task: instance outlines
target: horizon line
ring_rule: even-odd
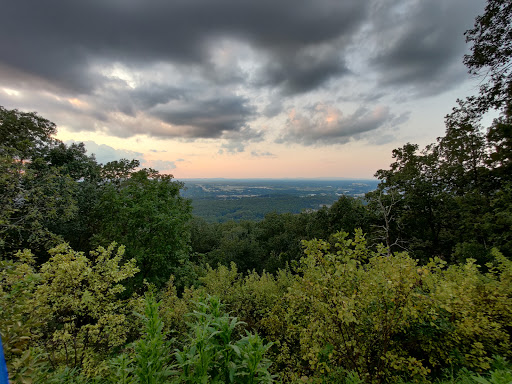
[[[193,177],[181,178],[175,177],[175,179],[180,180],[323,180],[327,181],[344,180],[357,180],[376,181],[379,179],[375,178],[353,177],[280,177],[282,178],[276,177],[261,178],[255,177],[240,178],[234,177]]]

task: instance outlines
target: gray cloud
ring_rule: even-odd
[[[299,52],[291,57],[287,57],[266,66],[258,81],[261,85],[268,85],[279,86],[285,95],[290,95],[303,93],[317,88],[321,86],[331,78],[343,75],[349,72],[343,60],[339,57],[334,47],[331,47],[330,52],[316,52],[314,49],[309,52]]]
[[[413,0],[405,0],[400,3],[383,1],[372,16],[372,25],[376,48],[370,63],[380,76],[380,85],[405,87],[413,91],[416,95],[425,96],[439,94],[461,82],[466,75],[466,69],[461,63],[461,58],[467,49],[463,35],[464,31],[472,26],[472,19],[468,15],[477,15],[483,6],[476,1],[454,0],[450,1],[438,0],[423,1]]]
[[[172,102],[158,107],[150,111],[150,114],[169,124],[176,126],[186,127],[186,131],[180,131],[168,130],[168,137],[179,136],[189,138],[219,138],[229,132],[235,132],[246,129],[248,119],[254,115],[255,111],[244,98],[232,96],[224,98],[212,98],[201,100],[187,100]],[[165,136],[164,132],[159,136]]]
[[[266,151],[251,151],[251,156],[256,157],[262,157],[275,158],[278,157],[274,154],[270,152]]]
[[[226,140],[221,146],[218,152],[219,154],[223,154],[226,152],[232,154],[236,153],[243,152],[247,143],[252,142],[261,142],[263,139],[263,132],[254,130],[248,127],[244,127],[241,131],[232,131],[225,134],[224,137]]]
[[[396,116],[390,113],[389,108],[381,106],[371,109],[364,107],[359,108],[350,115],[345,116],[344,113],[334,106],[323,104],[318,104],[307,114],[298,113],[294,110],[290,111],[284,132],[281,135],[276,141],[278,143],[299,143],[305,145],[319,145],[342,144],[346,143],[354,139],[361,138],[363,134],[376,131],[380,128],[387,127],[393,124],[400,124],[407,120],[407,116]]]
[[[128,90],[125,94],[128,99],[124,101],[128,107],[127,109],[133,112],[126,114],[133,114],[139,110],[147,110],[156,106],[168,103],[172,100],[179,100],[184,98],[186,90],[175,87],[171,87],[160,84],[150,83],[152,84],[145,84],[134,89]],[[116,93],[112,96],[118,96]]]
[[[82,93],[89,93],[105,80],[91,71],[91,65],[100,58],[112,61],[129,62],[136,66],[144,66],[146,62],[169,61],[188,65],[209,66],[209,47],[215,38],[234,36],[280,60],[305,47],[321,44],[351,33],[363,20],[367,6],[358,0],[338,2],[330,0],[311,0],[298,3],[292,0],[275,1],[241,2],[235,0],[170,2],[158,0],[149,2],[134,0],[128,2],[116,1],[105,1],[70,2],[63,0],[50,0],[43,3],[26,0],[6,3],[0,17],[2,27],[0,61],[6,65],[40,77],[66,88]],[[319,60],[318,68],[332,67]]]
[[[282,112],[291,105],[296,106],[295,117],[289,119],[278,141],[321,145],[363,138],[363,134],[384,126],[395,118],[388,110],[370,111],[363,106],[407,91],[420,96],[440,94],[461,81],[466,71],[460,61],[465,49],[463,34],[483,7],[480,0],[342,0],[266,0],[254,1],[224,0],[152,1],[134,0],[45,1],[17,0],[3,3],[0,18],[0,86],[25,91],[24,99],[0,93],[0,101],[6,105],[38,111],[73,130],[99,130],[122,138],[142,134],[160,138],[199,139],[220,139],[222,151],[233,153],[244,151],[247,143],[262,140],[263,136],[255,122],[260,117],[285,119]],[[300,105],[319,103],[320,93],[330,93],[327,98],[359,103],[361,107],[352,115],[339,117],[336,124],[321,122],[321,111],[300,110]],[[78,99],[82,104],[69,103],[69,99]]]

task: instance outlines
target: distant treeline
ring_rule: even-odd
[[[258,221],[264,219],[265,215],[272,213],[299,213],[303,211],[317,210],[324,206],[330,206],[338,199],[333,196],[310,196],[302,197],[291,195],[268,195],[264,196],[250,197],[231,199],[207,198],[192,199],[193,215],[204,219],[209,222],[223,222],[233,220],[237,221],[244,220],[253,220]]]

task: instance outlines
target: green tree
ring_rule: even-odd
[[[34,352],[29,349],[36,341],[32,330],[41,325],[37,317],[32,316],[36,301],[34,297],[34,293],[39,282],[39,277],[34,266],[35,261],[32,254],[27,250],[17,254],[15,260],[0,260],[0,331],[11,380],[14,378],[24,382],[25,377],[29,383],[31,377],[40,367]]]
[[[367,199],[370,201],[369,208],[374,210],[373,214],[378,220],[376,226],[384,230],[378,232],[376,238],[383,238],[385,244],[389,246],[395,244],[408,249],[416,256],[426,260],[433,255],[442,255],[447,257],[451,254],[452,238],[449,231],[452,221],[452,197],[440,178],[439,166],[440,166],[439,150],[437,146],[432,145],[419,152],[417,145],[408,143],[401,148],[393,150],[393,156],[395,160],[390,166],[389,170],[378,170],[376,176],[381,182],[378,191],[367,195]]]
[[[151,169],[133,170],[138,162],[120,160],[121,165],[128,165],[128,169],[116,175],[114,179],[103,180],[98,201],[93,213],[95,233],[92,239],[93,244],[107,244],[112,241],[125,245],[127,258],[134,258],[141,271],[133,283],[140,288],[144,278],[160,287],[167,282],[171,274],[176,274],[180,286],[185,277],[187,270],[190,236],[188,224],[191,216],[190,202],[179,195],[183,184],[173,180],[171,175],[161,175],[156,171]],[[108,163],[105,167],[108,171],[113,164]]]
[[[489,156],[487,160],[487,166],[491,168],[492,183],[499,186],[501,184],[511,182],[512,174],[512,110],[509,110],[494,120],[492,124],[489,128],[486,137],[489,148]]]
[[[438,138],[436,148],[439,155],[439,170],[441,181],[445,187],[452,193],[458,196],[461,196],[470,191],[486,192],[488,172],[486,165],[488,154],[486,138],[481,125],[481,120],[482,116],[471,109],[462,108],[460,109],[454,109],[453,114],[447,115],[445,121],[446,127],[445,136]]]
[[[204,219],[194,215],[190,223],[191,249],[192,253],[191,258],[196,263],[204,266],[207,262],[214,264],[208,257],[208,253],[219,247],[221,236],[221,224],[215,223],[209,223]]]
[[[328,210],[328,230],[329,234],[333,234],[342,231],[353,233],[356,228],[362,228],[364,233],[368,231],[368,219],[365,208],[360,200],[343,194]]]
[[[4,156],[8,155],[14,157],[20,161],[41,157],[54,142],[54,140],[51,136],[56,133],[56,128],[55,124],[41,117],[34,112],[28,113],[15,110],[8,110],[0,105],[0,155]]]
[[[240,270],[245,271],[254,269],[261,271],[264,267],[266,256],[261,246],[261,242],[257,239],[260,232],[258,223],[250,221],[246,221],[236,222],[233,221],[224,223],[221,227],[221,235],[218,247],[209,253],[207,259],[210,264],[215,265],[219,263],[226,266],[233,262],[237,265]]]
[[[512,262],[495,250],[484,274],[474,260],[446,267],[447,263],[437,258],[423,266],[405,252],[389,254],[383,246],[372,251],[361,232],[357,230],[353,240],[345,232],[334,235],[337,241],[334,246],[323,240],[305,241],[306,253],[286,293],[260,321],[265,327],[270,340],[280,346],[274,360],[280,365],[283,376],[296,380],[303,376],[313,382],[315,378],[337,372],[350,371],[366,383],[401,382],[406,380],[428,383],[430,371],[438,375],[448,367],[482,371],[489,369],[493,354],[499,354],[508,358],[510,354],[511,284]]]
[[[294,260],[299,260],[303,254],[302,247],[300,242],[305,234],[303,233],[304,229],[299,223],[300,215],[288,213],[281,214],[275,213],[269,213],[259,224],[260,232],[258,238],[263,248],[263,252],[265,259],[261,264],[260,270],[264,269],[269,272],[274,273],[280,268],[284,268],[286,264]]]
[[[68,146],[51,136],[56,132],[55,124],[33,113],[25,113],[0,107],[0,207],[0,253],[12,254],[22,247],[30,248],[37,256],[40,262],[46,261],[46,250],[62,242],[63,237],[74,245],[85,249],[83,237],[91,237],[85,233],[85,225],[90,209],[88,205],[92,201],[99,177],[99,167],[94,158],[87,155],[83,143]]]
[[[511,180],[512,94],[512,6],[509,1],[497,0],[488,0],[484,14],[476,18],[474,27],[466,32],[466,39],[471,47],[471,54],[464,56],[464,62],[472,75],[483,77],[479,95],[458,101],[458,105],[446,118],[446,135],[428,147],[418,157],[417,146],[410,144],[392,152],[396,160],[388,170],[379,170],[376,175],[382,181],[379,195],[371,194],[367,196],[370,201],[379,202],[383,193],[398,197],[400,201],[395,204],[392,223],[377,222],[377,227],[387,229],[387,244],[392,243],[388,234],[399,228],[411,251],[422,256],[441,255],[448,259],[453,251],[457,258],[475,257],[481,261],[488,260],[492,246],[504,246],[508,255],[508,237],[502,234],[509,231],[503,224],[508,222],[509,203],[503,200]],[[502,115],[494,121],[485,134],[481,122],[483,115],[492,108]],[[394,233],[392,238],[399,238]]]
[[[466,42],[471,44],[471,54],[465,55],[464,62],[471,74],[483,77],[485,81],[480,87],[480,93],[478,97],[472,97],[466,100],[482,113],[491,108],[499,110],[510,110],[512,106],[512,67],[510,61],[512,57],[512,4],[507,0],[488,0],[484,14],[477,17],[473,28],[465,32]]]
[[[104,181],[114,185],[119,189],[124,181],[128,180],[140,165],[139,161],[135,159],[130,160],[126,159],[122,159],[117,161],[117,160],[106,163],[101,169],[101,177]]]
[[[38,158],[29,163],[23,162],[8,156],[0,158],[0,253],[8,257],[15,253],[18,249],[31,248],[41,261],[45,260],[47,250],[63,240],[50,229],[73,218],[77,211],[75,195],[78,186],[69,176],[61,174],[59,169],[45,166],[42,159]]]
[[[81,183],[86,182],[98,182],[100,177],[100,166],[93,155],[88,156],[84,143],[73,143],[69,146],[61,142],[56,142],[47,152],[44,156],[44,158],[49,166],[59,168],[62,174],[69,175],[73,180]]]
[[[94,157],[87,155],[85,147],[83,143],[74,143],[68,146],[62,143],[58,143],[49,150],[45,157],[48,167],[52,169],[58,169],[60,174],[64,177],[68,177],[73,180],[74,196],[76,207],[76,213],[70,219],[66,220],[52,221],[48,223],[48,227],[51,232],[60,236],[71,245],[73,249],[89,252],[92,248],[89,241],[92,235],[94,230],[92,218],[94,208],[97,202],[101,184],[100,171],[101,167],[96,161]]]

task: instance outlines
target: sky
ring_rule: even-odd
[[[45,0],[20,0],[4,2],[0,16],[0,105],[12,110],[33,111],[57,124],[57,138],[67,143],[83,142],[100,163],[123,158],[137,158],[144,165],[179,178],[291,178],[330,177],[369,178],[392,162],[391,151],[409,142],[425,146],[444,134],[444,117],[456,104],[456,99],[477,93],[478,82],[469,76],[461,60],[468,51],[463,32],[472,27],[476,16],[483,13],[485,0]]]

